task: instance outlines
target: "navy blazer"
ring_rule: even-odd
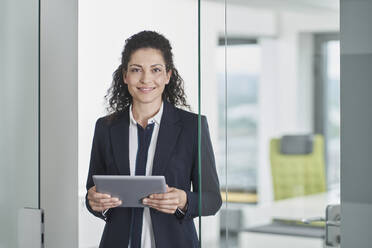
[[[163,213],[151,208],[150,211],[156,247],[161,248],[187,248],[198,247],[198,239],[193,219],[199,215],[199,196],[198,192],[200,187],[198,173],[198,116],[194,114],[175,107],[166,101],[164,101],[163,111],[154,158],[152,175],[164,175],[168,186],[184,190],[187,195],[188,208],[185,217],[181,220],[177,219],[175,215]],[[113,120],[106,117],[98,119],[95,129],[92,148],[89,172],[86,186],[87,190],[94,185],[92,175],[130,175],[129,158],[129,107]],[[215,161],[206,118],[202,115],[201,124],[201,171],[202,175],[201,182],[202,199],[201,204],[201,216],[213,215],[220,209],[222,202],[219,186],[219,182],[216,170]],[[104,248],[128,247],[130,228],[131,208],[112,208],[106,214],[106,218],[99,212],[93,211],[86,199],[87,208],[90,212],[106,221],[100,244]]]

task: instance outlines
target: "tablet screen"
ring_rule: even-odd
[[[164,176],[134,176],[112,175],[94,175],[93,178],[94,184],[95,182],[97,192],[111,195],[112,197],[116,197],[120,199],[123,203],[118,207],[146,207],[142,203],[142,199],[152,194],[157,193],[166,193],[166,185]]]

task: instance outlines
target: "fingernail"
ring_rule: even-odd
[[[143,199],[143,203],[147,203],[149,201],[147,199]]]
[[[119,201],[119,199],[117,198],[113,198],[114,201]]]
[[[150,198],[153,199],[153,195],[150,195]]]

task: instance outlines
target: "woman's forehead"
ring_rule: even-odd
[[[133,52],[130,58],[129,65],[133,64],[142,65],[155,65],[157,64],[164,65],[165,63],[162,53],[160,50],[152,48],[142,48]]]

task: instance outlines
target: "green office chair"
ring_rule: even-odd
[[[299,196],[307,195],[324,192],[326,191],[325,166],[324,155],[324,140],[322,135],[313,135],[313,145],[310,153],[306,154],[283,154],[281,147],[281,143],[280,139],[272,139],[270,142],[270,156],[272,176],[273,181],[274,197],[275,200],[279,200]]]

